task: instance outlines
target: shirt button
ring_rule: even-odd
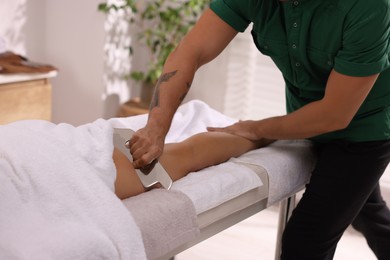
[[[299,1],[294,1],[293,4],[294,6],[298,6],[299,5]]]
[[[296,62],[295,65],[296,67],[300,67],[301,66],[300,62]]]
[[[294,29],[295,28],[299,26],[298,25],[295,21],[293,24]]]
[[[297,47],[296,44],[292,44],[291,48],[292,47],[294,49],[298,48]]]
[[[332,61],[328,61],[327,64],[331,66],[332,64],[333,66],[333,62]]]
[[[268,49],[269,48],[268,45],[264,45],[264,49]]]

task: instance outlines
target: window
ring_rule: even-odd
[[[284,82],[281,74],[275,66],[270,58],[261,54],[253,43],[252,38],[249,32],[246,32],[237,36],[235,40],[231,43],[228,49],[229,62],[227,68],[226,88],[224,104],[224,113],[229,116],[239,119],[258,119],[278,115],[285,114],[285,105]]]

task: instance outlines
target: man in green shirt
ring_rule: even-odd
[[[390,159],[390,4],[390,0],[219,0],[214,0],[193,29],[169,57],[164,67],[150,111],[147,125],[136,133],[129,146],[133,155],[135,167],[140,168],[160,156],[173,115],[188,91],[196,71],[199,67],[215,58],[239,32],[243,31],[251,24],[254,43],[262,54],[270,56],[282,73],[286,84],[286,115],[256,121],[246,120],[224,128],[209,127],[209,131],[221,131],[241,136],[251,140],[270,139],[294,139],[305,138],[312,139],[318,151],[318,162],[304,195],[295,209],[283,235],[281,259],[332,259],[338,242],[344,231],[351,223],[364,234],[370,246],[379,259],[390,259],[390,212],[380,194],[379,181]]]

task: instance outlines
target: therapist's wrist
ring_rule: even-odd
[[[168,125],[164,122],[152,120],[148,120],[148,121],[145,127],[151,133],[152,133],[155,138],[164,140],[169,130],[169,125]]]

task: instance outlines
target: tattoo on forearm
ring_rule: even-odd
[[[167,82],[174,76],[176,75],[177,71],[178,70],[170,72],[161,75],[156,85],[153,97],[153,99],[151,102],[150,107],[150,109],[151,111],[154,107],[158,107],[160,103],[159,104],[160,96],[160,87],[162,83]],[[191,87],[191,83],[186,82],[186,89],[184,94],[179,98],[180,103],[183,101]]]
[[[153,99],[150,105],[150,109],[151,111],[154,107],[158,107],[159,105],[160,86],[163,82],[168,82],[177,72],[177,70],[175,71],[169,72],[162,75],[160,77],[156,85],[155,90],[153,97]]]

